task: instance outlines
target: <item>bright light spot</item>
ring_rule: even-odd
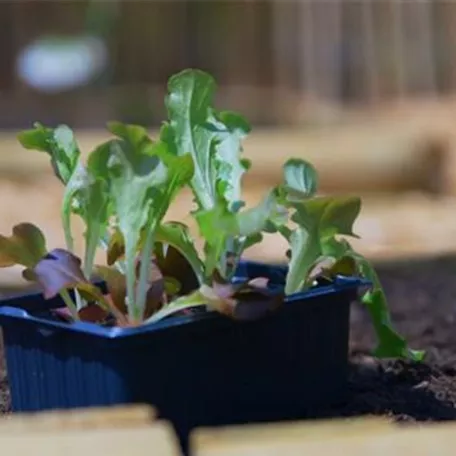
[[[18,56],[16,68],[19,76],[24,83],[38,90],[50,93],[55,93],[71,89],[86,84],[105,68],[108,58],[106,46],[99,38],[90,36],[67,37],[48,37],[42,38],[28,45]]]

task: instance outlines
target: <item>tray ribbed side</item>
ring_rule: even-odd
[[[97,357],[96,350],[91,353],[89,340],[74,334],[46,334],[28,324],[7,325],[4,330],[5,350],[8,376],[11,392],[12,407],[14,411],[36,411],[48,409],[107,405],[128,402],[123,381],[118,372],[108,365],[104,357]]]

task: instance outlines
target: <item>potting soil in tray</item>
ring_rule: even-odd
[[[425,363],[417,364],[401,361],[378,361],[369,356],[369,351],[375,341],[368,315],[360,305],[354,305],[352,309],[350,395],[345,401],[324,410],[317,410],[308,418],[322,418],[367,415],[386,415],[398,421],[456,420],[456,256],[431,259],[378,264],[377,269],[389,299],[394,325],[407,339],[412,347],[427,350],[427,357]],[[8,412],[8,393],[3,361],[0,356],[0,413]]]

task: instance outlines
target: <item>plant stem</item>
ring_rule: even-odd
[[[74,248],[73,237],[72,239],[71,233],[70,233],[65,230],[63,231],[65,231],[64,236],[65,234],[65,241],[68,251],[73,252]]]
[[[135,300],[136,269],[135,260],[136,242],[131,243],[130,239],[126,239],[125,242],[126,271],[126,283],[127,287],[126,302],[129,318],[135,321],[138,319],[138,309]]]
[[[76,306],[71,299],[71,298],[66,290],[65,291],[66,296],[65,297],[61,294],[62,298],[71,311],[71,306],[75,306],[75,315],[72,316],[79,319],[77,311],[83,307],[83,301],[78,291],[79,290],[74,289],[75,293]],[[62,213],[62,222],[64,229],[65,242],[67,247],[68,251],[72,253],[74,252],[74,241],[72,235],[70,226],[67,225],[67,221],[65,217],[64,213]]]
[[[72,236],[71,229],[71,227],[68,220],[66,216],[65,210],[64,210],[62,206],[61,215],[61,221],[63,228],[66,246],[68,251],[72,253],[73,253],[74,249],[74,240]]]
[[[60,295],[65,304],[70,311],[74,319],[75,320],[79,321],[80,320],[77,307],[75,303],[73,301],[67,289],[64,289],[60,291]]]
[[[142,249],[140,261],[140,265],[139,280],[136,297],[136,307],[141,313],[140,317],[143,318],[149,284],[152,252],[154,244],[154,236],[156,227],[156,223],[154,223],[149,226],[144,245]]]
[[[84,260],[84,267],[83,271],[85,276],[88,281],[92,273],[96,252],[98,241],[100,237],[99,230],[92,230],[89,236],[86,237],[86,242]]]

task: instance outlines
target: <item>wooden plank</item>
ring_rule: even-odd
[[[406,69],[405,75],[407,92],[411,95],[416,94],[435,93],[435,56],[433,52],[432,13],[432,2],[405,2],[401,1],[402,15],[401,27],[404,41],[404,52],[402,56]]]
[[[413,426],[406,428],[382,426],[371,428],[353,427],[352,432],[347,432],[348,428],[342,428],[333,434],[314,432],[315,428],[309,427],[307,434],[303,425],[301,434],[297,433],[292,437],[289,433],[285,438],[278,439],[271,426],[267,425],[254,431],[246,427],[243,439],[241,430],[218,438],[216,430],[199,431],[199,437],[193,436],[193,456],[275,456],[279,455],[295,456],[324,454],[326,456],[348,455],[353,456],[377,455],[402,456],[407,453],[416,456],[430,456],[434,454],[441,456],[453,456],[456,442],[456,424],[435,424],[422,426]]]
[[[456,3],[443,0],[441,1],[429,2],[434,14],[434,24],[433,28],[434,38],[434,47],[435,61],[434,66],[436,73],[436,81],[439,88],[443,93],[454,92],[456,89],[456,62],[453,57],[456,52]]]
[[[0,420],[0,441],[3,435],[14,433],[33,432],[51,432],[71,430],[84,430],[107,429],[129,428],[150,427],[151,423],[156,419],[157,414],[154,408],[146,405],[128,405],[124,406],[115,406],[109,407],[53,411],[47,412],[10,414]]]
[[[194,431],[191,436],[191,441],[194,448],[205,447],[212,445],[229,444],[233,443],[238,444],[242,442],[249,442],[256,438],[262,433],[262,438],[273,441],[314,438],[325,438],[329,436],[335,437],[348,434],[363,432],[372,432],[393,426],[388,419],[373,417],[363,417],[343,420],[339,419],[334,419],[310,421],[302,421],[231,426],[216,428],[199,428]]]
[[[368,433],[372,435],[389,429],[393,426],[388,419],[373,417],[364,417],[360,418],[348,419],[343,420],[339,419],[308,421],[285,423],[254,424],[239,426],[230,426],[219,428],[199,428],[192,432],[190,439],[191,448],[194,456],[230,455],[238,453],[244,455],[243,451],[252,446],[256,448],[264,448],[272,446],[279,450],[282,445],[290,446],[317,439],[325,440]]]
[[[343,53],[341,2],[337,0],[330,2],[301,2],[299,14],[301,21],[298,31],[298,40],[302,42],[300,49],[301,55],[296,55],[296,59],[300,64],[301,87],[306,95],[316,96],[317,99],[330,100],[335,103],[339,103],[341,95],[341,80]]]
[[[148,427],[119,429],[100,429],[89,431],[83,429],[63,431],[59,429],[53,432],[39,433],[16,433],[0,435],[0,446],[2,454],[24,456],[32,454],[36,456],[81,456],[97,456],[101,455],[120,456],[181,456],[176,436],[170,423],[159,421]]]
[[[374,104],[379,102],[379,76],[378,63],[379,59],[377,54],[376,39],[376,33],[374,15],[374,0],[366,0],[360,4],[361,14],[362,32],[364,36],[364,40],[363,53],[366,64],[367,82],[367,89],[368,101]]]
[[[298,82],[299,76],[299,72],[298,68],[301,64],[301,58],[304,54],[299,55],[298,49],[302,46],[302,39],[296,39],[300,32],[299,27],[301,18],[299,12],[303,6],[297,2],[291,2],[275,1],[271,3],[272,13],[271,39],[272,39],[274,52],[272,54],[274,73],[274,87],[279,93],[282,91],[292,89],[296,90],[299,86]],[[280,110],[283,103],[278,103],[276,109]]]

